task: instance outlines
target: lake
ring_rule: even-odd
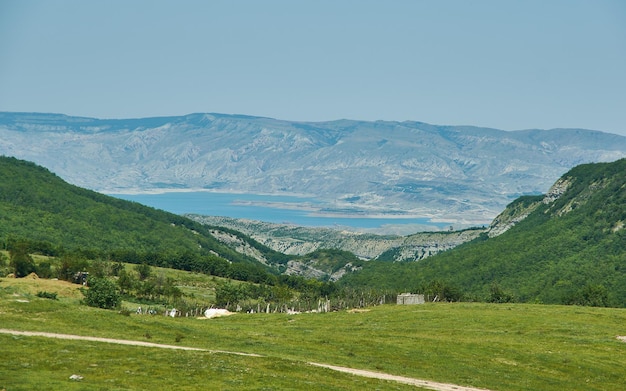
[[[333,210],[313,198],[279,195],[238,194],[201,191],[192,192],[172,192],[141,194],[109,194],[113,196],[122,199],[136,202],[177,214],[195,214],[213,216],[224,216],[234,218],[241,218],[283,224],[290,224],[309,227],[325,227],[357,230],[384,233],[398,233],[403,234],[427,230],[438,230],[447,227],[449,223],[432,222],[429,218],[418,218],[394,215],[374,216],[368,216],[361,210]]]

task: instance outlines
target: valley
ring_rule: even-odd
[[[293,1],[0,1],[0,391],[196,391],[615,391],[626,390],[626,48],[626,3],[622,1]]]
[[[501,391],[534,389],[551,390],[623,389],[625,293],[626,160],[575,166],[554,183],[544,195],[523,196],[512,202],[486,227],[456,231],[422,232],[405,236],[347,232],[323,228],[308,228],[238,219],[174,214],[71,185],[44,168],[22,160],[0,156],[0,239],[0,272],[11,277],[0,277],[0,317],[6,334],[0,333],[5,360],[0,361],[0,387],[9,390],[111,388],[181,388],[254,389],[273,387],[308,391],[313,385],[327,389],[477,389]],[[420,305],[395,305],[398,292],[423,292],[429,301]],[[216,319],[200,318],[203,308],[229,308],[235,315]],[[89,274],[87,285],[69,283],[86,270]],[[50,334],[77,335],[81,340],[46,338]],[[111,339],[123,340],[126,345],[112,345]],[[159,349],[163,344],[177,349]]]
[[[381,302],[400,292],[421,292],[447,301],[533,302],[623,307],[626,302],[625,248],[624,224],[626,220],[625,159],[609,163],[582,164],[572,169],[555,182],[546,195],[523,196],[512,202],[486,227],[454,231],[421,232],[409,235],[383,235],[265,223],[256,221],[191,215],[182,216],[104,195],[69,184],[40,166],[13,158],[0,158],[0,171],[5,179],[0,185],[0,235],[4,249],[20,252],[23,265],[18,274],[24,276],[33,271],[59,275],[65,279],[93,261],[122,262],[187,270],[262,285],[261,288],[225,286],[226,303],[251,309],[265,307],[269,302],[278,307],[303,306],[309,309],[317,305],[317,298],[336,296],[343,307],[360,301]],[[29,260],[28,252],[70,260],[44,267]],[[130,286],[131,291],[140,293],[141,289]],[[304,293],[305,301],[297,299]]]
[[[435,218],[461,228],[486,225],[512,201],[520,195],[544,193],[567,170],[581,163],[613,161],[626,156],[626,137],[584,129],[524,130],[512,131],[466,126],[443,126],[411,121],[400,122],[343,120],[324,122],[301,122],[249,116],[202,113],[183,116],[133,119],[104,119],[73,117],[56,114],[2,112],[0,116],[0,154],[29,160],[48,168],[70,183],[96,191],[110,193],[179,190],[211,190],[231,193],[296,195],[315,198],[327,210],[347,210],[354,214],[379,214],[392,213]]]

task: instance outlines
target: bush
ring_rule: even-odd
[[[66,281],[75,282],[75,277],[77,273],[86,271],[90,265],[87,260],[73,254],[66,254],[61,257],[61,264],[58,270],[58,278]]]
[[[40,278],[44,278],[47,279],[51,278],[53,274],[50,262],[41,262],[36,268],[36,273]]]
[[[152,271],[151,267],[147,264],[145,262],[141,264],[135,266],[135,270],[137,273],[140,281],[143,281],[147,279],[151,276]]]
[[[10,265],[16,278],[25,277],[31,273],[36,271],[36,266],[33,259],[29,254],[26,244],[20,242],[13,247],[9,252],[10,256]]]
[[[121,302],[121,297],[118,291],[115,283],[105,278],[90,278],[88,282],[89,289],[84,292],[85,297],[84,302],[86,305],[105,309],[114,309],[120,306]]]
[[[44,291],[38,291],[36,295],[37,297],[49,299],[53,300],[57,300],[57,293],[48,292]]]
[[[514,301],[513,295],[506,291],[501,288],[497,283],[492,283],[490,290],[490,294],[486,301],[493,303],[509,303]]]
[[[421,292],[430,297],[436,297],[440,301],[454,302],[461,301],[463,295],[461,291],[455,286],[447,282],[439,280],[435,280],[417,290],[419,292]]]
[[[604,307],[609,307],[610,305],[608,294],[608,290],[602,285],[597,285],[587,284],[581,289],[573,295],[566,300],[566,303],[569,304],[585,306]]]

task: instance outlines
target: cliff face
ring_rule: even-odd
[[[242,232],[272,249],[290,255],[304,255],[319,249],[337,249],[351,252],[361,259],[369,260],[377,258],[392,261],[416,261],[457,246],[479,236],[485,230],[477,229],[449,232],[431,232],[419,233],[407,236],[387,236],[359,233],[322,228],[311,228],[277,224],[241,219],[211,216],[204,216],[188,215],[192,218],[202,223],[217,226],[221,226]]]
[[[459,231],[426,233],[419,233],[405,237],[399,246],[391,248],[384,253],[380,254],[377,258],[382,260],[401,261],[418,261],[443,251],[446,251],[466,242],[470,241],[478,237],[482,233],[486,230],[478,228]]]
[[[504,211],[497,216],[490,225],[487,232],[489,237],[495,237],[500,235],[508,230],[527,217],[542,204],[549,205],[555,202],[564,194],[568,191],[572,183],[572,177],[562,177],[556,181],[545,195],[539,196],[521,197],[506,207]],[[559,214],[566,213],[572,209],[571,203],[560,209]],[[599,185],[591,185],[589,189],[597,188]]]
[[[524,199],[519,199],[508,205],[503,212],[496,217],[490,225],[487,233],[489,237],[495,237],[502,234],[530,215],[542,202],[546,198],[539,196],[537,197],[527,197]]]

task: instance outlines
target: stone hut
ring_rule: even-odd
[[[404,293],[402,294],[398,294],[397,297],[397,304],[400,305],[421,304],[425,304],[425,299],[423,294],[418,294]]]

